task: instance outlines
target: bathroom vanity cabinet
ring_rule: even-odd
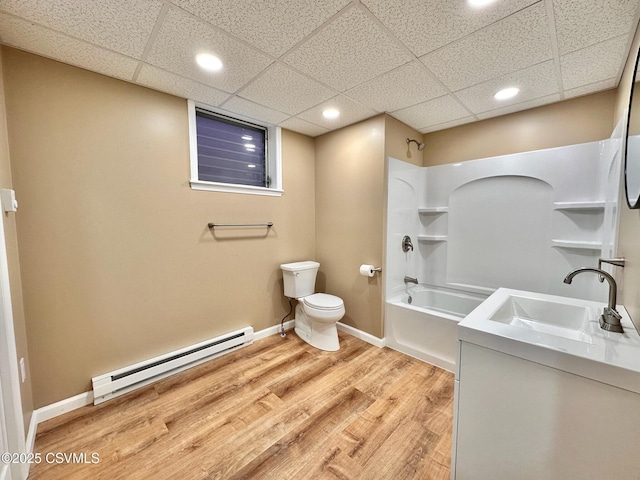
[[[464,319],[458,326],[459,349],[456,368],[452,462],[452,480],[640,480],[640,338],[623,306],[616,306],[622,316],[623,334],[606,332],[599,327],[598,320],[603,304],[588,301],[500,288]]]
[[[638,480],[640,476],[640,395],[629,391],[500,352],[466,342],[461,342],[459,378],[456,378],[456,424],[454,428],[454,454],[452,468],[452,480],[543,480],[594,479]]]

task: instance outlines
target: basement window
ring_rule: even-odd
[[[199,104],[190,100],[188,104],[189,118],[191,176],[190,182],[192,189],[223,192],[277,196],[282,196],[280,140],[280,128],[262,124],[246,119],[233,117],[226,113],[222,113],[210,107]]]

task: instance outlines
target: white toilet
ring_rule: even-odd
[[[295,312],[295,332],[302,339],[316,348],[327,351],[335,351],[340,350],[336,324],[345,315],[345,310],[343,300],[337,296],[321,293],[314,293],[316,277],[320,264],[313,261],[304,261],[284,264],[279,267],[283,270],[284,290],[285,296],[299,300]]]

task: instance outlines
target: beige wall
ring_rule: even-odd
[[[316,260],[321,263],[318,290],[342,297],[347,311],[342,322],[380,338],[382,337],[382,294],[383,282],[380,274],[371,278],[359,276],[359,265],[364,264],[382,265],[383,255],[383,215],[385,204],[385,115],[380,116],[316,137]]]
[[[428,166],[469,160],[602,140],[610,137],[616,99],[616,90],[610,90],[524,111],[485,120],[424,135],[425,148],[424,153],[424,165]]]
[[[423,135],[417,131],[389,115],[385,115],[385,157],[392,157],[419,166],[423,166],[423,157],[424,151],[419,151],[416,144],[412,142],[409,148],[406,142],[406,138],[414,139],[421,143]]]
[[[19,359],[24,358],[27,375],[25,382],[21,384],[21,395],[25,426],[27,432],[33,409],[31,379],[22,291],[22,285],[16,229],[16,213],[2,213],[3,218],[9,268],[10,284],[12,303],[14,328],[16,339],[16,348]],[[0,49],[0,188],[13,188],[7,130],[7,124],[2,61],[2,52]]]
[[[358,275],[360,264],[384,265],[384,240],[386,235],[385,218],[387,184],[386,171],[386,160],[388,156],[422,166],[422,153],[413,142],[407,151],[406,137],[421,141],[422,134],[390,116],[384,114],[316,138],[316,247],[317,259],[321,264],[318,288],[341,297],[345,301],[346,313],[342,322],[379,338],[383,338],[383,279],[385,273],[369,278]]]
[[[620,302],[626,307],[636,326],[640,329],[640,209],[629,209],[624,198],[621,200],[619,234],[618,254],[626,258],[627,262],[622,271],[622,281]],[[618,90],[615,123],[625,114],[629,99],[636,54],[640,45],[640,32],[637,32],[631,50]]]
[[[280,198],[195,191],[188,186],[189,174],[187,107],[184,100],[5,47],[4,58],[8,126],[14,182],[21,207],[17,218],[35,408],[90,390],[91,377],[249,325],[258,330],[277,324],[289,309],[282,292],[280,263],[315,258],[315,183],[313,139],[283,130],[284,195]],[[215,235],[206,227],[208,222],[275,222],[271,231],[257,230],[221,231]]]

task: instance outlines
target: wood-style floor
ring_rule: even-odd
[[[333,354],[313,349],[290,332],[285,338],[275,335],[229,354],[100,405],[85,407],[40,424],[34,449],[44,457],[48,453],[86,453],[89,463],[93,452],[99,454],[99,463],[61,464],[41,464],[32,466],[29,479],[359,479],[449,479],[454,380],[452,374],[387,348],[380,349],[349,335],[340,333],[341,349]]]

